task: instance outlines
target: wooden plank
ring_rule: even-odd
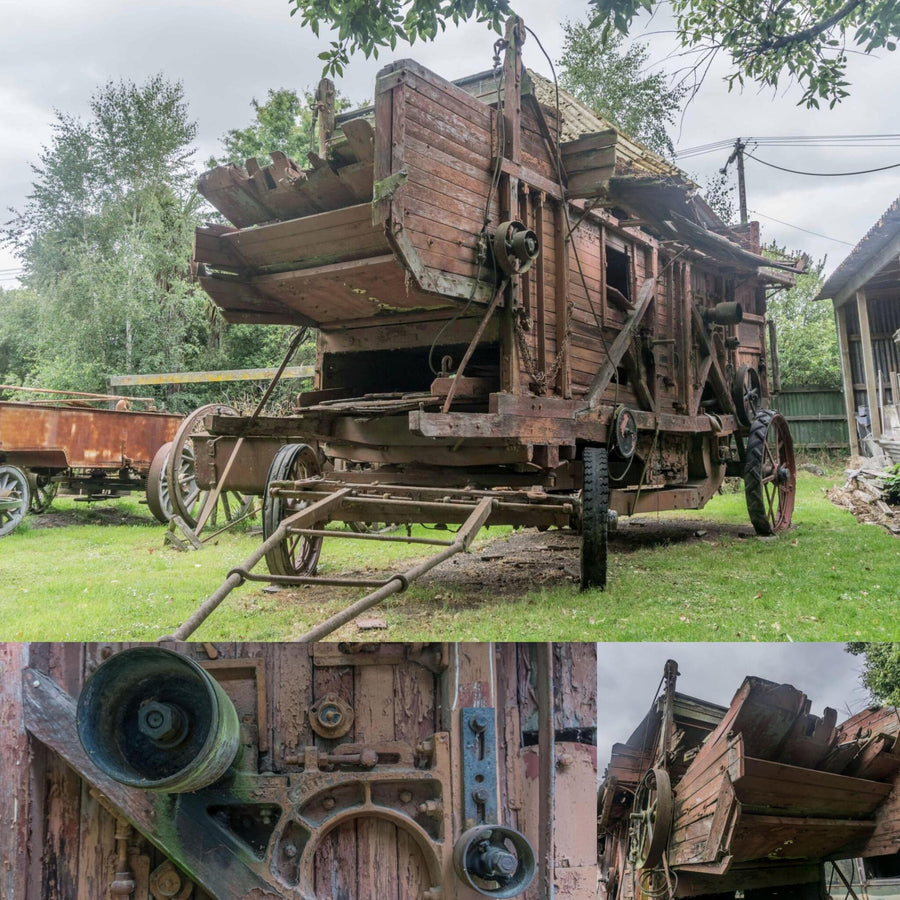
[[[608,359],[592,380],[585,398],[594,407],[606,389],[623,357],[628,344],[647,310],[653,297],[655,284],[654,279],[648,278],[643,284],[638,295],[637,302],[633,311],[626,320],[621,331],[609,347]]]
[[[31,807],[36,798],[31,796],[29,789],[30,783],[28,743],[24,722],[22,674],[30,662],[30,645],[21,643],[0,643],[0,772],[5,773],[4,790],[0,792],[0,821],[4,822],[0,830],[0,896],[13,900],[26,900],[28,889],[28,855],[29,833],[33,822],[39,829],[41,820],[40,814]],[[36,839],[36,847],[40,858],[40,842]]]
[[[358,162],[365,163],[373,163],[375,155],[375,133],[371,124],[364,118],[360,117],[346,121],[342,124],[341,129],[347,141],[348,145]]]

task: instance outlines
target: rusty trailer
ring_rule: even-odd
[[[315,390],[300,394],[293,415],[253,420],[212,416],[197,461],[198,479],[209,486],[220,480],[228,460],[228,487],[267,495],[266,536],[297,510],[315,507],[326,489],[336,498],[315,522],[304,521],[265,557],[275,577],[312,576],[326,522],[465,522],[484,493],[500,489],[488,521],[572,527],[582,534],[582,587],[604,587],[607,575],[607,534],[617,515],[703,507],[728,475],[744,476],[750,520],[759,533],[770,534],[790,526],[795,482],[793,448],[786,420],[772,408],[776,347],[766,319],[766,290],[792,282],[794,269],[761,256],[757,224],[730,229],[715,216],[683,173],[607,125],[562,90],[558,108],[552,84],[522,66],[523,22],[511,19],[493,71],[453,84],[411,61],[394,62],[378,74],[373,108],[320,118],[320,146],[305,168],[276,152],[270,165],[222,166],[201,176],[199,189],[233,224],[199,228],[194,253],[201,283],[228,321],[291,324],[319,329]]]
[[[677,663],[668,661],[663,678],[664,689],[627,742],[614,744],[599,798],[601,899],[617,900],[714,896],[723,900],[741,895],[747,900],[775,897],[798,900],[821,900],[824,862],[859,857],[895,861],[900,845],[897,786],[900,775],[900,717],[894,708],[872,707],[839,723],[836,710],[826,708],[822,716],[811,715],[809,698],[792,686],[747,676],[727,708],[676,692]]]
[[[87,406],[4,401],[0,405],[0,536],[10,533],[24,518],[29,511],[40,514],[48,509],[60,486],[91,501],[110,499],[131,491],[146,492],[149,505],[154,511],[161,504],[156,492],[159,482],[149,478],[153,462],[160,448],[172,440],[182,420],[181,416],[156,412],[92,408]]]
[[[596,646],[588,644],[271,644],[195,644],[170,647],[65,644],[0,644],[0,896],[7,900],[119,897],[142,900],[474,900],[479,897],[573,900],[596,899]]]

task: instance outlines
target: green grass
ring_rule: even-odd
[[[574,583],[557,579],[549,588],[531,586],[511,596],[442,580],[440,568],[428,584],[417,584],[371,611],[386,622],[387,629],[363,632],[348,624],[333,637],[387,640],[797,640],[898,639],[900,635],[900,541],[880,528],[861,524],[825,499],[824,490],[842,476],[825,479],[801,473],[793,528],[785,534],[762,540],[751,535],[742,493],[719,495],[703,511],[683,515],[702,521],[697,530],[710,529],[701,539],[640,547],[618,540],[613,544],[609,590],[580,593]],[[227,572],[250,554],[260,537],[247,534],[224,534],[202,552],[179,553],[163,548],[163,530],[131,499],[91,510],[59,499],[53,509],[76,523],[52,528],[26,527],[0,540],[0,640],[152,640],[176,628],[224,579]],[[247,585],[235,591],[193,636],[200,640],[289,640],[360,596],[351,590],[263,592],[258,585]],[[426,555],[421,547],[331,541],[322,554],[322,573],[397,570],[396,561]],[[480,545],[509,530],[493,528],[479,538]],[[104,524],[105,518],[126,518],[125,525]],[[484,561],[485,572],[498,563]]]

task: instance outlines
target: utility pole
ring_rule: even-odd
[[[734,148],[725,165],[720,171],[724,175],[727,171],[728,166],[735,161],[737,162],[740,218],[742,226],[748,224],[748,216],[746,194],[746,189],[744,167],[744,152],[746,145],[740,137],[735,140]]]

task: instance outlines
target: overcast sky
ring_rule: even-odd
[[[746,675],[758,676],[774,682],[790,684],[810,697],[812,714],[821,715],[827,706],[838,710],[838,723],[866,707],[868,696],[860,681],[861,659],[846,653],[844,643],[602,643],[598,647],[598,773],[601,778],[609,760],[612,743],[626,741],[650,708],[660,682],[666,660],[673,659],[678,663],[679,673],[676,691],[727,707]]]
[[[49,141],[55,110],[84,115],[91,93],[107,80],[125,78],[140,82],[158,72],[183,81],[191,113],[199,124],[198,163],[217,150],[219,139],[229,128],[245,126],[251,118],[250,100],[264,97],[268,88],[314,86],[321,73],[317,53],[327,46],[327,37],[317,39],[290,17],[287,0],[160,0],[128,4],[114,0],[44,0],[39,3],[3,3],[0,59],[0,210],[23,205],[41,145]],[[729,95],[720,78],[726,67],[713,68],[700,93],[687,110],[674,138],[679,149],[742,136],[900,133],[900,54],[882,53],[878,58],[856,56],[851,67],[852,96],[834,110],[809,111],[796,107],[797,89],[775,96],[752,89]],[[765,237],[828,258],[828,270],[834,267],[900,193],[900,170],[849,178],[816,178],[786,175],[747,160],[748,204],[763,224]],[[354,60],[338,88],[359,102],[372,99],[375,72],[390,59],[411,56],[449,79],[490,68],[494,35],[483,26],[469,25],[448,31],[431,45],[404,46],[379,60]],[[900,146],[877,149],[759,148],[755,155],[781,166],[817,172],[844,172],[900,162]],[[585,16],[585,0],[526,0],[515,5],[555,61],[562,49],[561,20]],[[663,19],[648,25],[654,63],[675,67],[665,59],[670,46]],[[703,179],[726,162],[727,151],[684,161],[686,171]],[[534,40],[526,42],[525,64],[549,75],[549,68]],[[0,249],[0,285],[10,285],[9,276],[18,261]],[[847,243],[814,237],[771,220],[778,219]]]

